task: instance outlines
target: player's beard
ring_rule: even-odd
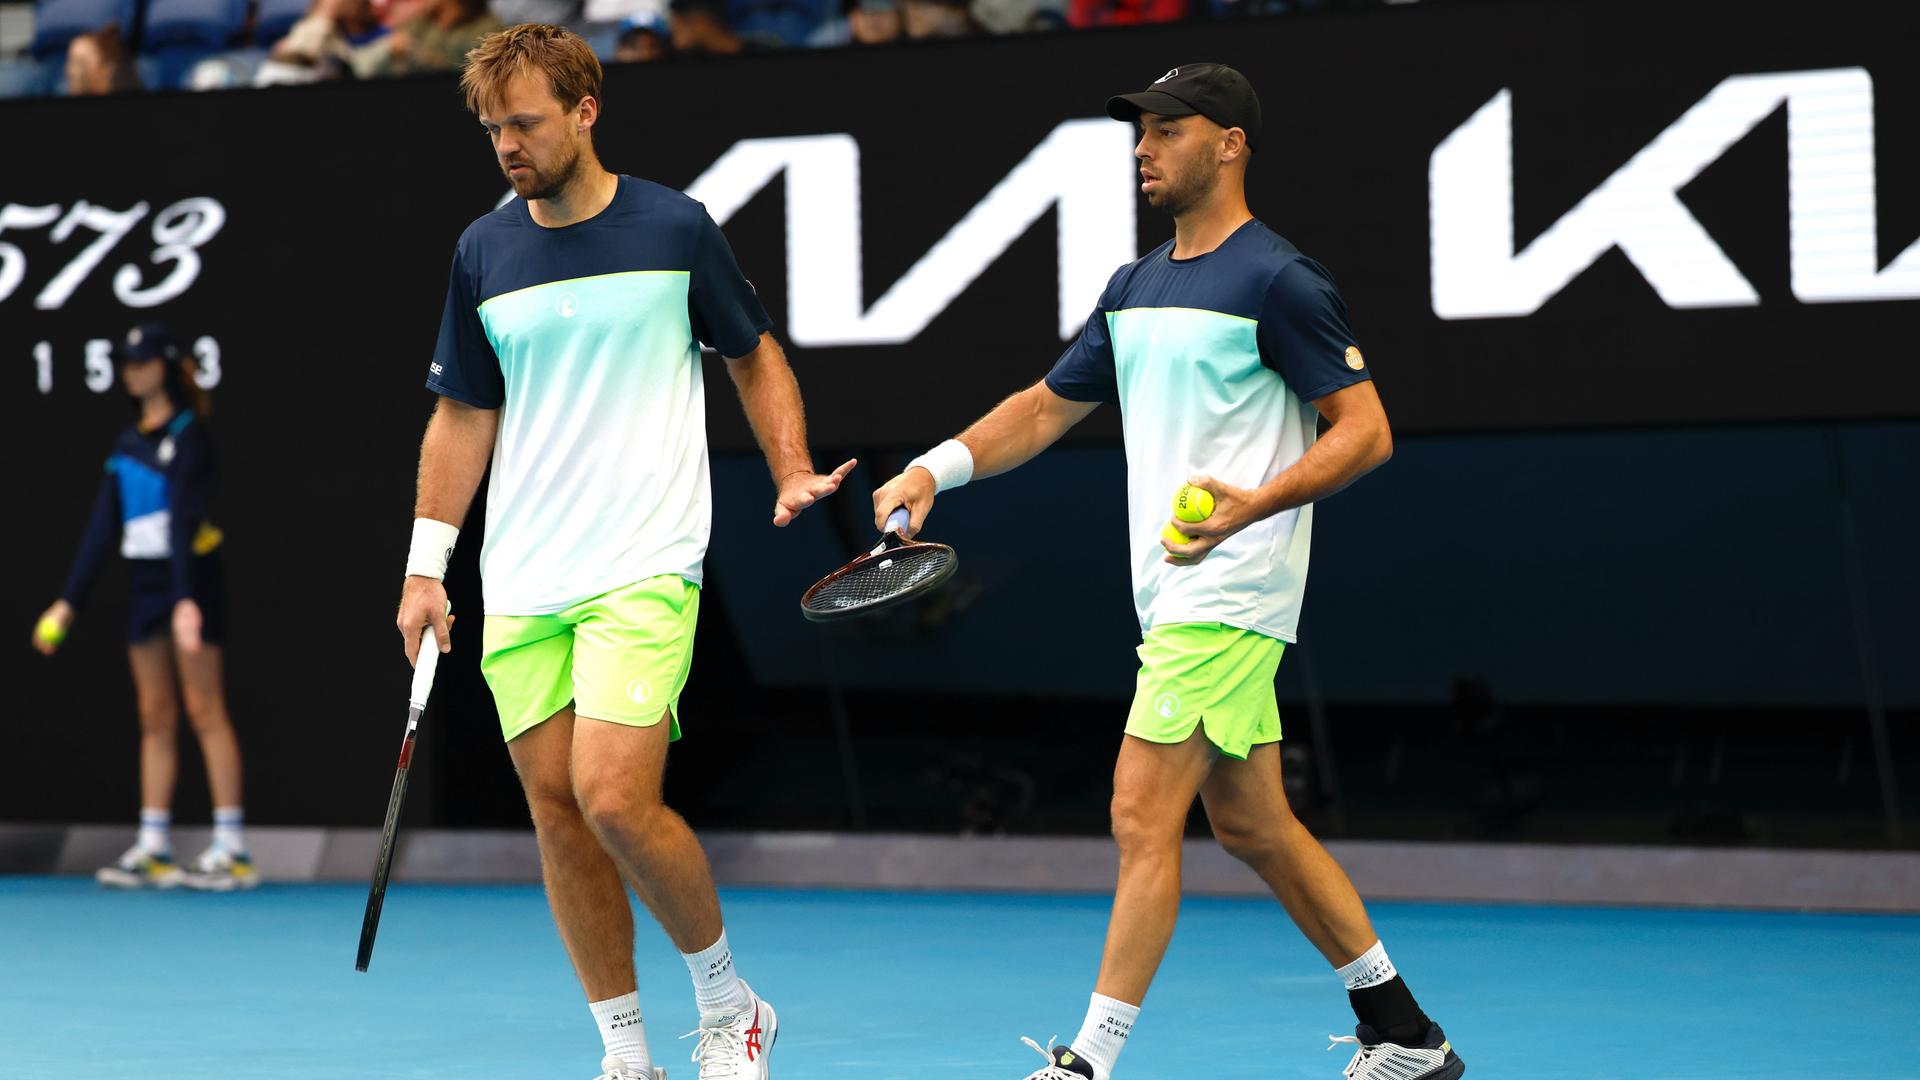
[[[580,168],[581,155],[577,145],[567,158],[551,171],[544,170],[530,162],[521,162],[530,166],[530,178],[524,181],[525,189],[508,173],[508,180],[519,196],[528,201],[550,199],[564,192],[577,176]]]
[[[1164,189],[1158,201],[1149,199],[1150,205],[1177,219],[1205,202],[1218,186],[1221,169],[1219,161],[1197,163],[1177,178],[1163,178]]]

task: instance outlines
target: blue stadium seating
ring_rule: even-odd
[[[809,39],[830,16],[834,6],[826,0],[729,0],[728,15],[733,29],[743,37],[756,37],[768,43],[776,42],[787,47],[805,47]]]
[[[247,14],[247,0],[147,0],[146,19],[141,43],[143,52],[171,51],[177,49],[215,50],[227,47],[244,28]]]
[[[136,0],[37,0],[35,7],[35,34],[30,48],[33,58],[45,60],[63,57],[71,40],[79,34],[99,29],[111,22],[117,23],[122,36],[130,40],[136,25]]]
[[[259,0],[256,10],[255,40],[264,46],[280,40],[305,13],[310,6],[308,0]]]
[[[52,95],[60,90],[62,66],[55,61],[41,61],[22,58],[18,59],[0,59],[0,99]]]

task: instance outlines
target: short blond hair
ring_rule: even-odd
[[[528,23],[488,34],[469,52],[460,83],[468,108],[475,113],[504,99],[507,84],[515,74],[543,74],[554,96],[567,108],[571,109],[586,97],[600,98],[604,70],[592,49],[581,37],[563,26]]]

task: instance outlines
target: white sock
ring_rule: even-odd
[[[751,1007],[751,996],[736,970],[724,929],[716,943],[699,952],[683,954],[691,974],[700,1011],[704,1015],[740,1013]]]
[[[240,806],[214,808],[213,846],[233,855],[243,855],[247,851],[242,830],[244,815]]]
[[[1377,941],[1358,958],[1348,964],[1336,969],[1336,974],[1342,978],[1348,991],[1352,991],[1380,985],[1397,977],[1397,971],[1387,954],[1381,941]]]
[[[142,850],[150,854],[167,853],[171,851],[170,834],[170,811],[166,809],[143,808],[140,813],[140,822],[137,843]]]
[[[619,1058],[629,1071],[651,1078],[652,1063],[645,1040],[643,1020],[636,991],[619,997],[589,1004],[602,1036],[606,1055]]]
[[[1096,1080],[1108,1080],[1140,1011],[1139,1007],[1094,992],[1091,996],[1089,1009],[1079,1033],[1070,1044],[1073,1050],[1094,1066]]]

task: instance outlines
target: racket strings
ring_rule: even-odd
[[[914,591],[929,581],[943,576],[955,558],[949,550],[934,548],[893,555],[884,554],[874,557],[855,570],[818,586],[805,601],[809,608],[821,611],[843,611],[866,606]]]

